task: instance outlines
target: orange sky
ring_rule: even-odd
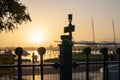
[[[120,4],[119,6],[120,0],[21,0],[21,2],[27,6],[28,6],[28,10],[33,21],[19,26],[18,30],[16,30],[12,33],[13,32],[2,32],[0,35],[1,38],[0,39],[1,40],[0,45],[2,47],[9,47],[13,46],[18,47],[18,46],[29,47],[33,47],[54,45],[56,46],[58,43],[53,42],[57,40],[59,41],[60,40],[60,36],[64,34],[63,32],[64,28],[64,27],[68,25],[67,15],[72,13],[73,15],[73,21],[72,23],[76,26],[73,35],[74,40],[88,40],[92,41],[93,40],[92,33],[92,27],[91,18],[92,16],[94,21],[95,35],[96,41],[113,41],[112,22],[112,18],[114,19],[116,35],[116,40],[119,41],[120,41],[120,35],[119,37],[120,31]],[[39,41],[34,39],[40,36],[44,37],[42,38],[44,39]]]

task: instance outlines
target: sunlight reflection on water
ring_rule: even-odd
[[[71,80],[86,80],[86,75],[85,74],[87,73],[83,72],[79,72],[81,73],[73,73],[72,76],[73,79]],[[44,80],[60,80],[60,74],[44,74]],[[96,75],[93,73],[88,73],[90,74],[89,77],[90,80],[99,80],[99,74],[96,74]],[[23,79],[26,80],[33,80],[33,77],[31,76],[23,76]],[[40,75],[35,75],[35,80],[41,80],[41,79]]]
[[[47,51],[43,56],[43,58],[44,60],[54,58],[58,58],[59,54],[59,51]],[[37,54],[37,60],[40,61],[40,55],[36,52],[38,51],[26,51],[31,54],[27,56],[22,56],[22,59],[30,59],[32,62],[32,58],[33,52],[36,56]]]

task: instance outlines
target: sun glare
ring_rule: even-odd
[[[34,54],[37,55],[38,55],[37,49],[35,52],[34,50]]]
[[[41,33],[37,31],[34,31],[33,33],[32,31],[30,37],[32,42],[37,43],[39,43],[43,41],[44,39],[44,35]]]

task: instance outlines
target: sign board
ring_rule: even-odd
[[[14,57],[15,59],[15,55],[12,55],[0,54],[0,65],[5,65],[14,64],[15,60]],[[14,72],[14,68],[12,67],[0,67],[0,74],[2,74],[13,73]]]
[[[73,32],[75,30],[75,26],[73,24],[72,26],[68,26],[64,28],[64,33],[69,32]]]
[[[70,40],[72,38],[68,35],[62,35],[61,37],[62,41],[63,39],[67,39]]]

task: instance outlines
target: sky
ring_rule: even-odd
[[[53,42],[56,41],[61,41],[60,36],[63,35],[67,35],[67,33],[64,33],[64,27],[68,26],[68,14],[73,14],[73,17],[72,24],[75,25],[75,30],[73,33],[73,40],[80,41],[82,40],[93,41],[92,24],[92,19],[90,19],[93,18],[95,35],[95,41],[114,41],[113,37],[113,33],[112,18],[114,21],[116,41],[119,41],[120,43],[120,35],[119,37],[120,31],[120,0],[20,0],[20,2],[21,2],[28,7],[27,10],[31,16],[32,22],[28,22],[27,24],[23,24],[19,26],[17,30],[14,30],[14,32],[5,32],[0,33],[0,46],[3,47],[20,47],[18,46],[27,47],[33,47],[46,46],[44,47],[51,45],[56,46],[60,43]]]

